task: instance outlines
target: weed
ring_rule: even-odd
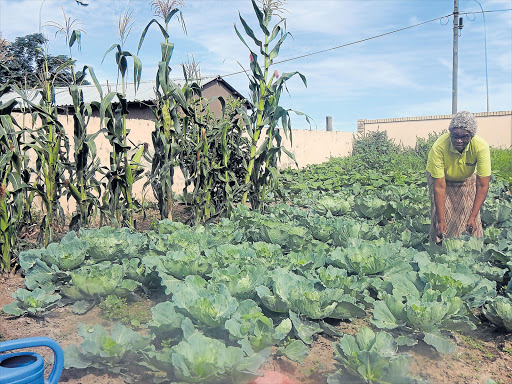
[[[512,356],[512,348],[505,348],[507,347],[503,348],[503,351],[507,353]]]
[[[318,374],[326,369],[325,365],[318,360],[314,360],[311,365],[307,367],[303,367],[300,372],[306,377],[310,377]]]
[[[495,355],[489,351],[489,348],[484,345],[481,341],[475,339],[470,336],[459,335],[462,341],[469,347],[473,349],[475,349],[481,352],[486,359],[492,359],[496,358],[496,355]]]
[[[114,321],[118,321],[126,325],[130,325],[133,327],[137,328],[142,324],[150,320],[151,316],[146,305],[139,301],[128,304],[126,299],[118,297],[114,295],[109,295],[99,306],[102,311],[102,316],[107,320]]]

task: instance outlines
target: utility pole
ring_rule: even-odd
[[[332,116],[326,116],[326,131],[332,131]]]
[[[457,84],[458,62],[458,35],[463,26],[463,19],[459,17],[459,10],[458,6],[459,0],[454,0],[453,25],[453,64],[452,87],[452,114],[457,114]]]

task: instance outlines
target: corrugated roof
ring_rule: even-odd
[[[125,86],[125,94],[128,102],[149,101],[155,100],[155,94],[154,90],[155,84],[154,82],[141,82],[139,87],[136,93],[132,82]],[[56,105],[60,107],[70,106],[73,105],[71,96],[67,87],[55,87],[55,93]],[[85,103],[89,103],[100,100],[100,95],[95,85],[84,85],[79,87],[83,92],[84,99]],[[121,92],[121,84],[105,84],[101,86],[104,97],[109,92]],[[38,103],[40,99],[39,89],[26,90],[27,95],[33,103]],[[10,92],[0,97],[0,102],[7,102],[8,100],[15,99],[21,100],[20,96],[15,92]]]
[[[125,87],[125,94],[128,102],[151,102],[155,100],[155,81],[145,81],[140,83],[139,88],[135,91],[133,83],[128,83]],[[56,106],[63,107],[72,106],[73,103],[67,87],[56,87],[55,92]],[[94,101],[99,101],[100,97],[95,84],[79,86],[83,93],[85,103],[90,103]],[[101,85],[104,97],[109,92],[121,92],[121,84],[105,84]],[[223,82],[234,95],[243,98],[243,96],[224,80],[219,76],[214,79],[204,84],[203,88],[213,82],[219,81]],[[31,101],[37,104],[40,100],[40,96],[39,89],[31,89],[26,91],[27,95]],[[16,99],[21,101],[21,97],[15,92],[10,92],[0,97],[0,103],[4,103],[12,99]],[[180,82],[175,80],[176,83]]]

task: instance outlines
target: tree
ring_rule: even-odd
[[[11,59],[8,52],[8,47],[10,46],[10,42],[7,40],[2,38],[1,32],[0,34],[0,66],[5,62]]]
[[[43,70],[45,59],[48,63],[48,69],[49,73],[56,77],[54,86],[65,86],[72,83],[72,76],[70,66],[60,69],[61,65],[71,60],[67,55],[59,55],[55,56],[45,53],[44,46],[48,40],[40,33],[36,33],[21,37],[17,37],[14,42],[8,43],[0,39],[0,57],[5,57],[6,59],[0,67],[0,84],[5,84],[9,79],[21,88],[34,88],[40,86],[40,75]],[[86,80],[81,84],[89,84]],[[81,74],[77,73],[78,78]]]

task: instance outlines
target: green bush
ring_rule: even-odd
[[[399,147],[393,140],[388,138],[386,131],[374,131],[366,134],[354,137],[351,160],[350,161],[353,169],[361,170],[370,169],[376,169],[389,168],[393,157],[399,149]]]
[[[414,150],[417,155],[423,160],[425,165],[426,165],[428,154],[433,145],[438,138],[443,134],[448,131],[444,130],[438,133],[434,132],[433,133],[429,133],[428,138],[417,137],[416,144]]]
[[[500,149],[491,147],[491,159],[492,171],[495,175],[510,181],[512,181],[512,147],[508,149]]]

